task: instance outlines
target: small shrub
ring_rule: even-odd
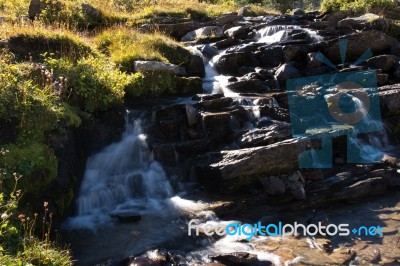
[[[29,1],[25,0],[0,0],[0,13],[1,13],[7,16],[14,18],[24,15],[26,15],[28,12]]]
[[[35,142],[42,143],[49,135],[65,126],[79,126],[80,120],[74,108],[62,102],[59,94],[55,92],[52,86],[52,81],[50,75],[46,75],[41,79],[45,79],[47,83],[41,84],[32,73],[36,71],[34,66],[29,64],[13,64],[4,57],[0,64],[0,119],[11,122],[17,125],[19,133],[17,139],[20,144]]]
[[[64,58],[56,59],[46,58],[46,63],[57,75],[66,77],[68,81],[68,88],[71,92],[71,96],[70,100],[71,104],[79,107],[88,112],[93,112],[110,109],[123,103],[124,89],[129,80],[128,75],[115,68],[114,64],[103,57],[88,57],[79,60],[75,63],[72,62]]]

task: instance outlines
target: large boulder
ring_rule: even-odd
[[[233,27],[225,31],[224,34],[228,37],[235,39],[246,39],[248,31],[245,27],[241,26],[235,26],[237,27]]]
[[[214,61],[214,66],[218,73],[226,75],[237,75],[238,73],[238,69],[242,66],[244,66],[255,67],[259,65],[259,63],[255,56],[251,53],[249,52],[245,52],[247,53],[232,53],[224,54],[217,58],[215,62]]]
[[[269,47],[262,49],[261,50],[261,51],[256,54],[257,58],[260,62],[263,67],[275,67],[283,63],[284,59],[284,54],[282,48],[282,46],[272,46],[274,47]]]
[[[376,56],[371,58],[366,61],[366,64],[371,68],[376,69],[380,69],[384,71],[384,72],[388,72],[392,70],[398,62],[399,58],[397,56],[393,55],[379,55],[381,56]]]
[[[254,92],[252,93],[262,92],[266,91],[268,89],[267,87],[261,80],[257,79],[250,79],[246,80],[242,80],[234,82],[228,83],[227,88],[235,92],[243,93],[247,93]]]
[[[360,27],[367,23],[380,19],[380,16],[371,13],[367,13],[367,14],[357,17],[352,17],[343,19],[338,22],[337,26],[340,28],[347,28],[351,29]]]
[[[290,79],[300,77],[300,73],[298,69],[291,64],[284,64],[277,70],[275,74],[278,81],[283,83]]]
[[[303,9],[299,8],[297,8],[293,10],[292,13],[293,15],[298,16],[304,16],[306,13]]]
[[[203,174],[206,173],[210,173],[210,177],[214,178],[213,182],[217,182],[218,178],[223,181],[228,181],[236,178],[245,179],[251,176],[263,174],[268,175],[273,175],[279,173],[283,173],[297,169],[298,165],[298,156],[305,151],[312,142],[308,139],[290,139],[267,146],[235,150],[223,151],[218,154],[214,154],[216,162],[208,162],[203,166],[197,167],[198,173],[197,178],[199,182],[205,181],[206,184],[208,177]]]
[[[207,27],[200,28],[196,30],[189,32],[184,36],[180,40],[184,42],[194,41],[199,39],[210,38],[219,38],[224,36],[223,32],[221,27],[217,26],[205,26]]]
[[[272,144],[290,138],[292,134],[290,124],[285,122],[273,121],[265,121],[270,123],[270,125],[263,126],[262,123],[263,121],[262,119],[258,124],[263,128],[258,128],[251,130],[243,135],[239,141],[239,145],[243,148],[251,147],[264,146]]]
[[[397,40],[381,32],[372,30],[373,31],[366,31],[352,34],[342,37],[343,38],[348,40],[347,57],[347,61],[353,61],[358,59],[362,55],[370,48],[375,55],[385,53],[390,51],[391,47],[399,43]],[[339,47],[339,43],[337,39],[333,39],[324,43],[321,52],[331,60],[336,63],[341,62],[341,55]]]
[[[190,76],[195,76],[203,78],[205,77],[205,68],[204,64],[203,59],[201,56],[197,55],[191,55],[190,58],[189,62],[186,68],[187,70],[187,74]]]
[[[388,114],[398,113],[400,109],[400,84],[394,84],[396,85],[392,85],[381,87],[379,89],[379,100],[380,102],[381,110],[384,116]]]

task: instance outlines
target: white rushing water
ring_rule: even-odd
[[[203,80],[203,88],[206,93],[222,93],[228,97],[237,97],[238,93],[234,92],[227,87],[229,80],[230,76],[222,75],[218,73],[215,69],[214,64],[220,57],[226,53],[226,50],[219,51],[219,54],[208,60],[200,51],[193,47],[190,47],[191,52],[202,57],[205,67],[205,76]],[[271,45],[279,42],[283,40],[289,36],[290,30],[302,30],[307,33],[312,42],[322,41],[322,37],[315,32],[309,29],[304,29],[298,26],[286,25],[278,25],[274,26],[268,26],[257,31],[254,41],[258,43],[263,43],[267,45]]]
[[[87,265],[99,259],[104,259],[108,256],[117,255],[124,257],[148,251],[166,242],[172,242],[178,239],[187,239],[188,230],[187,226],[188,220],[195,219],[197,225],[202,226],[206,225],[225,226],[235,221],[221,221],[212,210],[210,204],[185,199],[180,196],[175,195],[162,166],[154,160],[141,125],[141,120],[137,119],[131,122],[127,114],[126,129],[120,141],[111,145],[89,158],[77,202],[77,215],[67,220],[65,227],[69,230],[78,230],[76,234],[71,235],[77,237],[78,255],[78,265]],[[279,256],[265,251],[260,251],[253,247],[251,243],[242,243],[243,237],[226,236],[217,241],[209,238],[199,246],[193,246],[192,250],[186,254],[186,260],[194,264],[211,262],[211,256],[222,254],[246,251],[257,256],[260,261],[272,261],[279,266],[282,262]],[[136,223],[128,224],[115,224],[111,218],[112,214],[130,214],[142,216],[142,220]],[[182,242],[181,247],[185,248],[188,243]]]
[[[120,142],[111,145],[100,152],[89,158],[79,194],[77,205],[77,216],[67,222],[69,228],[88,228],[92,229],[101,224],[110,222],[111,218],[110,215],[117,214],[131,214],[140,215],[157,212],[165,208],[166,200],[173,194],[173,190],[162,167],[158,162],[154,160],[151,152],[147,144],[146,136],[143,132],[141,125],[141,120],[135,120],[132,124],[127,117],[126,129]]]

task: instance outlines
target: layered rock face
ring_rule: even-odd
[[[346,163],[346,150],[348,145],[339,132],[333,139],[333,168],[328,170],[308,170],[299,168],[299,156],[307,151],[322,149],[321,139],[315,138],[294,138],[293,132],[290,113],[290,102],[286,94],[288,81],[299,78],[374,71],[378,88],[375,95],[379,98],[379,108],[385,125],[390,129],[386,132],[376,133],[374,138],[382,142],[384,138],[395,142],[394,137],[400,103],[400,91],[398,87],[400,66],[399,42],[372,22],[373,15],[349,18],[330,15],[322,17],[314,13],[303,13],[298,9],[294,15],[259,17],[246,17],[231,13],[208,23],[178,24],[158,25],[168,34],[184,42],[195,55],[203,59],[205,66],[203,86],[208,94],[194,96],[190,102],[154,108],[149,131],[155,157],[164,164],[172,175],[178,175],[179,179],[196,181],[212,190],[223,191],[235,191],[246,188],[260,189],[271,196],[288,194],[298,199],[306,199],[313,184],[325,184],[331,191],[331,198],[358,198],[368,195],[370,187],[380,187],[374,193],[382,193],[396,186],[393,178],[394,168],[384,163],[379,163],[359,169],[351,174],[359,177],[358,171],[372,176],[343,181],[337,188],[324,180],[355,166]],[[316,100],[320,99],[318,86],[304,88],[304,96]],[[309,102],[305,101],[300,109],[310,110]],[[382,177],[371,173],[376,170],[382,171]],[[338,90],[328,97],[335,97],[340,95]],[[309,120],[319,120],[317,114]],[[386,144],[381,143],[379,149],[384,149]],[[343,54],[343,40],[347,53]],[[182,30],[179,34],[173,28]]]

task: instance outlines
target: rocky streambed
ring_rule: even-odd
[[[139,223],[117,224],[94,232],[80,230],[69,239],[81,265],[100,263],[107,265],[216,265],[367,265],[375,264],[396,265],[400,263],[399,207],[400,165],[398,142],[400,99],[400,45],[398,40],[390,36],[384,20],[373,14],[349,18],[339,14],[305,13],[298,9],[295,15],[256,17],[247,17],[245,8],[238,13],[227,14],[213,21],[165,21],[156,25],[143,25],[142,31],[160,30],[182,41],[192,53],[190,70],[158,62],[146,63],[138,61],[138,66],[150,70],[174,72],[179,75],[194,75],[203,79],[204,94],[149,103],[129,103],[136,108],[142,106],[143,133],[154,157],[145,159],[159,161],[166,173],[167,179],[154,179],[148,189],[163,182],[167,182],[176,193],[157,200],[163,203],[151,213],[143,212]],[[379,130],[364,131],[353,139],[348,138],[344,131],[327,123],[314,128],[320,131],[328,130],[332,144],[331,167],[316,167],[309,169],[299,167],[299,155],[315,150],[322,150],[325,144],[320,138],[294,137],[292,107],[287,91],[287,81],[298,78],[336,75],[346,73],[365,73],[372,70],[377,84],[374,94],[378,101],[378,108],[381,119]],[[200,225],[209,222],[219,224],[232,221],[247,223],[301,222],[307,224],[328,223],[349,223],[353,226],[379,225],[384,228],[384,237],[332,236],[256,237],[249,241],[244,238],[187,237],[187,222],[195,218]],[[318,86],[302,87],[303,96],[310,101],[301,102],[298,110],[315,113],[304,123],[319,119],[319,111],[309,104],[320,99]],[[361,152],[357,163],[349,163],[349,141],[356,141]],[[340,88],[330,92],[329,98],[341,93]],[[373,155],[375,162],[362,163]],[[357,74],[356,81],[367,79]],[[139,169],[147,168],[144,160]],[[136,200],[131,206],[137,212]]]

